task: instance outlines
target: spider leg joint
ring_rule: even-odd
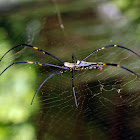
[[[33,62],[31,61],[26,62],[29,64],[33,64]]]
[[[38,50],[38,47],[32,47],[37,50]]]

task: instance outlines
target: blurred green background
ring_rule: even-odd
[[[140,79],[126,71],[117,68],[105,67],[102,72],[94,70],[75,72],[75,88],[79,105],[78,109],[75,106],[71,84],[71,73],[65,73],[62,77],[58,75],[52,78],[42,87],[34,101],[32,107],[30,104],[32,97],[39,86],[50,74],[59,70],[55,68],[42,67],[26,64],[13,66],[1,75],[0,80],[0,140],[80,140],[119,140],[123,139],[140,140],[140,116],[139,105]],[[140,54],[140,0],[37,0],[0,0],[0,58],[6,51],[19,44],[30,44],[38,47],[55,55],[62,60],[72,62],[72,52],[76,55],[77,59],[81,60],[93,51],[106,45],[115,44],[121,45],[129,48]],[[117,48],[110,48],[92,56],[87,61],[118,63],[140,74],[139,69],[140,61],[138,57],[128,51]],[[60,62],[33,49],[25,47],[21,47],[13,50],[6,55],[0,63],[0,73],[9,65],[14,62],[21,61],[33,61],[44,62],[52,64],[62,65]]]

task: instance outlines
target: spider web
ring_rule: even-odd
[[[116,67],[106,67],[101,71],[96,70],[78,71],[74,72],[74,78],[75,88],[78,104],[78,108],[76,108],[72,91],[71,74],[70,72],[64,73],[62,77],[58,75],[50,79],[44,86],[41,90],[41,94],[37,99],[41,107],[40,114],[39,113],[40,118],[37,124],[38,131],[45,134],[45,138],[52,137],[50,133],[55,134],[57,139],[62,138],[70,138],[74,137],[77,139],[81,138],[88,139],[92,138],[93,139],[108,139],[116,137],[126,138],[127,137],[132,137],[132,139],[138,136],[137,132],[133,130],[133,127],[136,128],[136,123],[139,119],[139,93],[139,86],[140,82],[139,78],[124,70]],[[121,50],[116,49],[113,53],[98,55],[92,59],[96,62],[100,62],[96,60],[104,60],[104,62],[113,62],[121,64],[127,66],[127,65],[135,71],[138,71],[138,62],[128,64],[126,63],[131,62],[134,56],[131,54]],[[40,75],[44,76],[47,72],[47,75],[56,71],[52,70],[48,72],[47,71]],[[126,55],[118,61],[115,58],[123,55],[124,52]],[[115,55],[114,60],[110,57]]]
[[[139,139],[139,135],[138,131],[139,127],[136,122],[139,122],[139,112],[140,104],[139,93],[140,89],[139,86],[140,82],[139,78],[132,74],[122,69],[115,67],[106,67],[101,71],[96,70],[78,71],[74,72],[74,80],[75,88],[78,104],[78,108],[76,108],[72,91],[71,72],[65,73],[61,76],[57,75],[48,80],[40,91],[40,95],[38,96],[36,101],[39,102],[41,108],[39,114],[39,120],[37,120],[37,126],[38,138],[49,139],[89,139]],[[128,51],[117,48],[113,48],[111,49],[107,49],[94,55],[90,57],[87,61],[116,63],[127,67],[136,72],[138,72],[139,68],[139,58]],[[90,53],[105,43],[103,43],[98,47],[93,47],[93,45],[87,46],[87,44],[84,44],[86,47],[81,47],[81,43],[76,46],[76,48],[74,43],[70,44],[70,47],[68,46],[66,41],[65,47],[61,49],[52,48],[51,51],[52,52],[65,61],[71,62],[72,53],[74,53],[79,60],[85,57]],[[58,71],[53,69],[49,70],[47,69],[43,70],[44,72],[40,74],[43,77],[47,74],[46,78],[49,74]],[[54,64],[53,61],[47,59],[47,62]],[[138,50],[138,47],[133,47],[132,50]],[[63,55],[59,55],[60,52]],[[113,42],[109,42],[112,44]]]
[[[28,107],[33,109],[39,106],[36,116],[32,116],[32,122],[34,122],[36,133],[36,139],[48,140],[46,139],[63,140],[61,139],[68,140],[73,139],[77,140],[82,139],[92,140],[127,139],[140,139],[139,131],[140,125],[139,127],[140,116],[139,118],[140,100],[139,92],[140,90],[140,79],[131,73],[120,68],[108,66],[104,66],[102,71],[96,70],[74,71],[74,82],[78,105],[76,109],[72,88],[71,72],[68,72],[61,75],[57,75],[49,79],[43,86],[36,97],[32,106]],[[130,35],[122,35],[118,34],[107,38],[102,37],[106,31],[99,28],[101,27],[108,28],[110,34],[112,28],[105,24],[104,26],[96,25],[97,23],[92,22],[87,18],[77,20],[79,14],[82,16],[90,15],[89,18],[94,17],[91,9],[84,14],[79,12],[73,11],[77,14],[73,18],[76,25],[69,24],[71,15],[65,17],[65,13],[61,15],[57,4],[53,0],[54,8],[56,11],[56,16],[51,19],[47,16],[47,25],[49,26],[49,22],[53,21],[57,21],[57,31],[54,31],[54,27],[47,27],[41,32],[43,40],[38,43],[41,48],[51,53],[64,61],[72,62],[72,53],[75,53],[77,59],[81,60],[93,51],[106,45],[111,44],[120,44],[133,50],[140,54],[138,44],[133,37],[130,42],[129,40],[131,32],[126,33]],[[95,54],[88,58],[87,61],[94,62],[116,63],[130,69],[140,75],[139,69],[140,59],[129,51],[118,48],[109,48]],[[30,55],[35,56],[32,61],[46,62],[52,64],[62,65],[61,63],[49,56],[46,56],[34,50],[25,48],[12,55],[19,60],[21,55],[23,60],[23,53],[26,60],[30,60]],[[36,69],[37,77],[33,87],[34,92],[45,79],[51,74],[59,70],[59,69],[47,67],[27,66],[17,66],[25,69]],[[28,42],[34,42],[34,34],[32,39],[28,36]],[[88,25],[80,23],[87,19]],[[59,33],[59,37],[54,38],[55,33]],[[63,20],[66,25],[65,27],[63,24]],[[30,105],[30,99],[28,99],[29,103]],[[45,20],[43,24],[46,24]],[[96,31],[93,34],[92,31]],[[94,36],[96,40],[93,40]],[[79,23],[81,24],[79,28]],[[117,27],[117,29],[122,30]],[[68,21],[65,20],[68,18]]]

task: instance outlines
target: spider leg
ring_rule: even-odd
[[[132,73],[137,76],[140,77],[140,75],[137,74],[131,70],[123,66],[116,64],[108,63],[104,63],[101,65],[106,65],[118,67],[130,72],[131,73]]]
[[[87,59],[89,57],[95,53],[96,53],[104,49],[113,47],[117,47],[128,50],[129,51],[140,57],[140,55],[137,54],[137,53],[130,49],[119,45],[109,45],[98,49],[94,51],[82,60],[83,61]]]
[[[45,63],[36,62],[28,61],[22,61],[18,62],[15,62],[10,65],[1,72],[3,73],[0,73],[0,76],[9,68],[14,65],[21,64],[25,64],[23,63],[28,64],[32,64],[36,65],[36,64],[40,66],[49,66],[59,68],[65,70],[70,70],[68,68],[56,65]]]
[[[32,105],[35,97],[38,92],[45,82],[50,78],[58,74],[60,74],[64,72],[62,71],[57,71],[59,72],[55,72],[49,75],[42,83],[36,91],[32,99],[31,104]]]
[[[76,59],[77,61],[77,59],[74,53],[72,55],[72,61],[74,64],[74,59]]]
[[[0,62],[4,57],[4,56],[12,50],[19,47],[25,47],[23,46],[29,47],[35,49],[39,51],[40,51],[44,52],[42,53],[48,55],[58,60],[63,63],[64,63],[64,61],[53,55],[37,47],[31,45],[25,44],[21,44],[19,45],[18,45],[14,47],[9,50],[1,57]]]
[[[74,96],[76,107],[78,107],[78,105],[76,95],[74,87],[74,70],[72,68],[72,87]]]
[[[74,70],[72,68],[72,87],[75,101],[76,107],[78,107],[78,105],[75,91],[74,84]],[[72,54],[72,62],[74,62],[74,58],[76,58],[74,54]]]

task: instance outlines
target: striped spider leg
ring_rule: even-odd
[[[129,51],[140,57],[140,55],[137,54],[137,53],[130,49],[119,45],[110,45],[97,49],[83,59],[82,61],[84,61],[89,57],[95,53],[96,53],[107,48],[116,47],[128,50]]]
[[[102,67],[106,65],[108,66],[112,66],[119,67],[139,77],[140,77],[140,75],[137,74],[131,70],[125,67],[118,64],[109,63],[95,62],[85,62],[86,59],[92,55],[100,51],[101,50],[108,48],[114,47],[118,47],[124,49],[125,49],[133,53],[139,57],[140,57],[140,55],[137,54],[137,53],[130,49],[119,45],[109,45],[98,49],[94,51],[82,60],[80,61],[81,60],[77,60],[74,64],[74,58],[77,58],[73,55],[72,54],[73,63],[65,62],[64,61],[64,66],[72,69],[72,84],[73,90],[75,101],[76,106],[78,106],[75,93],[74,86],[74,70],[80,70],[95,69],[101,70],[104,68]]]
[[[33,102],[36,95],[40,89],[48,79],[58,74],[62,74],[62,73],[70,71],[69,70],[69,68],[64,67],[56,65],[45,63],[36,62],[28,61],[22,61],[18,62],[15,62],[10,65],[6,68],[0,73],[0,76],[8,69],[12,66],[19,64],[32,64],[42,66],[48,66],[58,68],[62,70],[53,73],[48,76],[42,83],[36,91],[32,99],[31,104],[31,106]]]
[[[0,76],[9,68],[14,65],[21,64],[25,64],[23,63],[28,64],[32,64],[36,65],[37,64],[40,66],[49,66],[57,68],[60,68],[61,70],[57,72],[50,74],[42,83],[36,91],[32,99],[31,104],[32,105],[34,99],[39,90],[48,79],[58,74],[62,74],[64,72],[69,71],[69,69],[64,67],[51,64],[45,63],[36,62],[28,61],[23,61],[19,62],[15,62],[10,65],[6,68],[0,73]],[[21,44],[19,45],[18,45],[14,47],[9,50],[1,57],[0,61],[1,63],[1,61],[5,56],[6,55],[12,50],[16,48],[26,47],[35,49],[36,50],[41,51],[43,54],[48,55],[56,59],[64,64],[64,61],[60,59],[52,54],[45,51],[37,47],[31,45],[25,44]]]
[[[25,44],[21,44],[19,45],[18,45],[14,47],[9,50],[1,57],[0,61],[4,58],[6,54],[10,52],[12,50],[16,48],[27,47],[32,48],[39,51],[43,52],[43,54],[48,55],[54,58],[63,63],[64,63],[64,61],[53,55],[52,54],[45,51],[37,47],[31,45]]]

